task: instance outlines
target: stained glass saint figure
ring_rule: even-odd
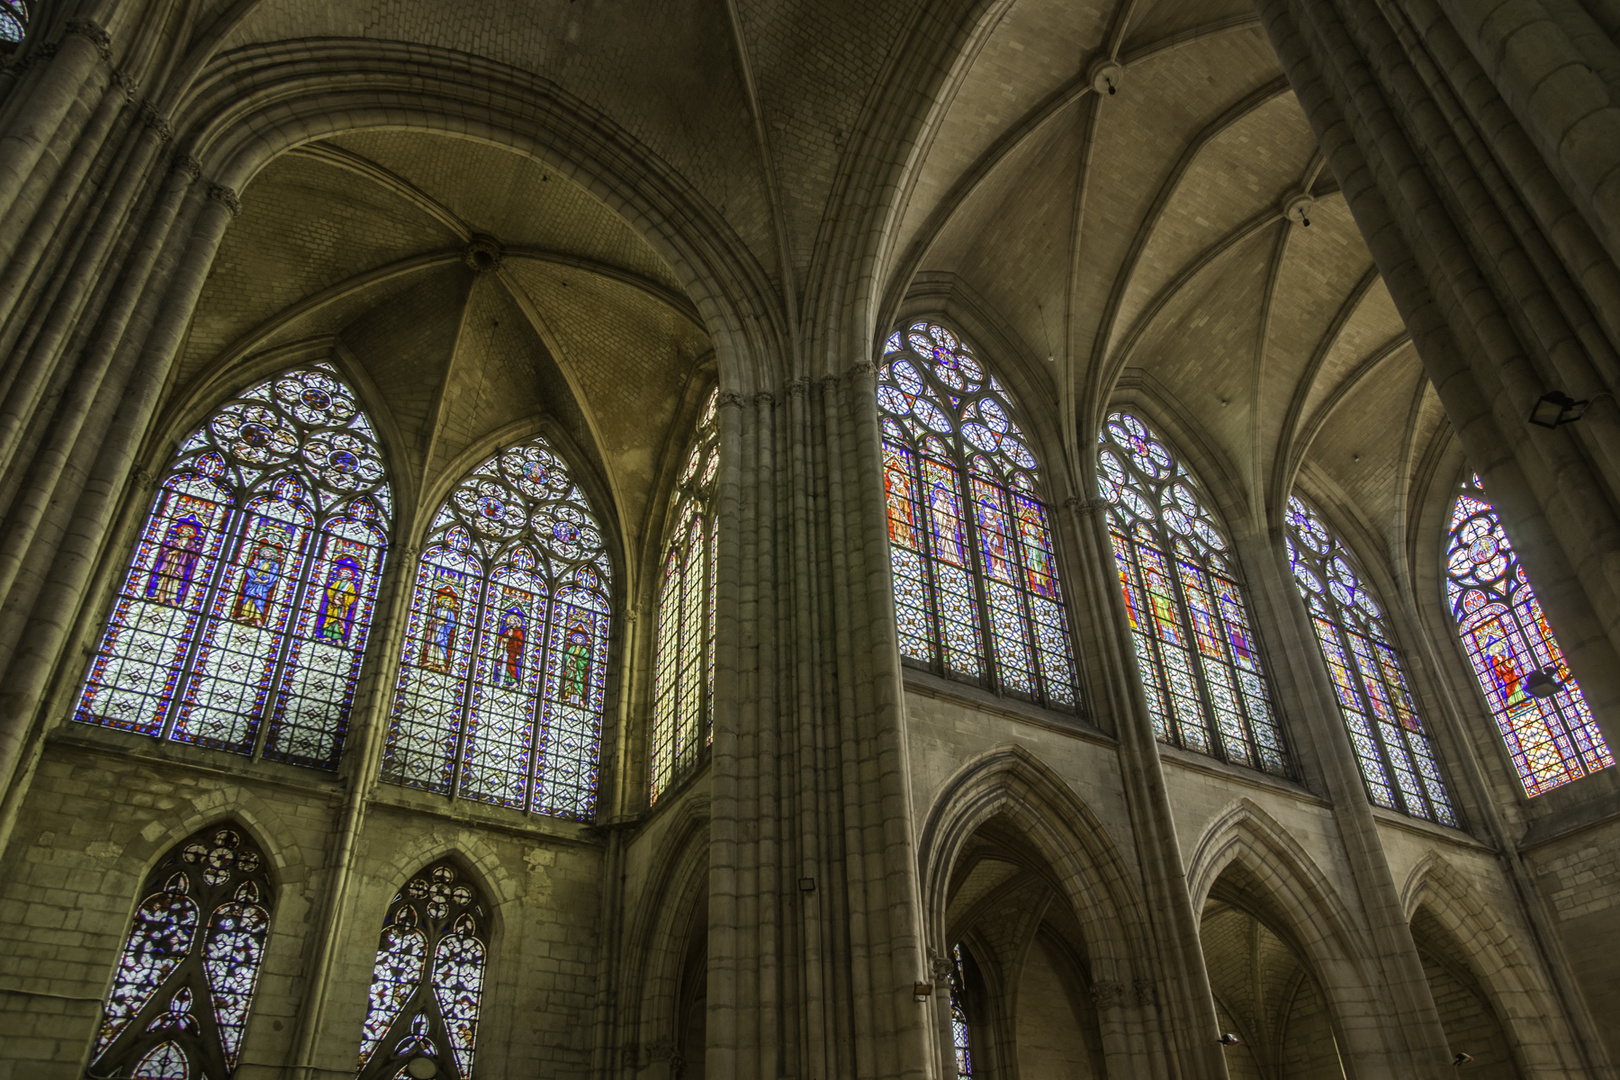
[[[1288,775],[1289,763],[1273,709],[1229,543],[1209,508],[1201,485],[1144,421],[1128,412],[1109,414],[1098,439],[1099,489],[1109,505],[1107,520],[1142,686],[1159,740],[1272,773]]]
[[[292,369],[250,387],[226,403],[184,441],[158,490],[80,697],[73,719],[222,750],[328,769],[336,766],[344,738],[387,543],[391,498],[373,428],[332,366],[317,363]]]
[[[1435,755],[1408,684],[1404,662],[1396,650],[1382,610],[1357,571],[1351,553],[1314,510],[1296,495],[1289,500],[1287,518],[1287,549],[1295,582],[1307,607],[1370,798],[1375,804],[1455,826],[1458,822]]]
[[[227,1080],[237,1068],[269,931],[273,892],[263,854],[238,828],[226,823],[200,831],[170,851],[150,874],[125,941],[90,1056],[89,1075],[144,1077],[160,1080],[216,1077]]]
[[[430,1075],[447,1080],[465,1080],[471,1075],[488,949],[488,912],[481,893],[452,862],[442,861],[413,875],[391,902],[380,937],[359,1049],[357,1080],[391,1080],[405,1076]],[[411,1065],[414,1058],[431,1058],[432,1070]]]
[[[610,622],[608,555],[590,501],[544,438],[537,438],[503,449],[476,467],[456,486],[433,520],[420,561],[382,766],[383,778],[392,782],[532,812],[588,820],[594,813]]]
[[[714,500],[719,461],[718,389],[709,394],[699,416],[697,430],[684,458],[670,500],[655,629],[653,712],[649,775],[649,802],[654,803],[675,782],[695,771],[707,757],[713,733],[712,679],[714,652],[714,610],[716,526]]]
[[[903,657],[939,672],[1072,713],[1077,707],[1077,687],[1065,607],[1058,581],[1054,543],[1037,464],[1008,392],[959,335],[943,325],[921,321],[886,342],[878,389],[884,452],[884,477],[899,645]]]
[[[1464,648],[1528,797],[1533,796],[1613,765],[1614,757],[1546,619],[1525,570],[1477,476],[1464,482],[1450,517],[1447,558],[1448,597]],[[1559,686],[1546,698],[1528,693],[1526,679],[1537,670],[1551,675]]]

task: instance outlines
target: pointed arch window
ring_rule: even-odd
[[[1288,504],[1286,545],[1295,582],[1307,607],[1337,695],[1339,706],[1371,800],[1377,805],[1454,826],[1459,824],[1431,745],[1410,690],[1403,663],[1388,632],[1384,613],[1362,580],[1347,547],[1303,500],[1293,495]]]
[[[670,785],[694,770],[706,756],[712,741],[716,519],[712,508],[719,460],[718,389],[708,396],[692,446],[685,457],[672,500],[669,535],[662,566],[655,641],[653,721],[650,775],[650,803],[654,803]]]
[[[358,1080],[404,1080],[416,1076],[433,1076],[448,1080],[464,1080],[471,1075],[488,948],[488,910],[480,891],[449,861],[440,861],[411,877],[390,904],[380,937],[358,1056]],[[418,1058],[428,1058],[434,1069],[412,1064]]]
[[[24,0],[0,0],[0,45],[7,43],[20,43],[25,36],[29,19],[29,10]]]
[[[1528,796],[1533,796],[1613,765],[1615,760],[1548,624],[1524,568],[1476,474],[1463,484],[1450,518],[1447,557],[1447,594],[1463,645]],[[1544,698],[1531,695],[1524,682],[1534,671],[1551,669],[1561,686],[1555,694]]]
[[[1099,436],[1099,489],[1109,505],[1107,519],[1145,695],[1157,735],[1162,741],[1284,776],[1290,771],[1230,544],[1209,509],[1201,485],[1144,421],[1128,412],[1110,413]]]
[[[171,850],[149,875],[124,945],[90,1057],[89,1077],[123,1076],[173,1080],[231,1077],[237,1066],[268,935],[273,894],[263,853],[237,829],[227,825],[202,830]]]
[[[952,1037],[957,1080],[970,1080],[973,1076],[970,1027],[966,1009],[964,950],[959,942],[952,950],[952,966],[949,979]]]
[[[1076,710],[1076,679],[1047,506],[1042,499],[1038,467],[1006,390],[960,337],[944,326],[922,321],[887,340],[877,393],[882,425],[889,535],[901,655],[950,675],[977,681],[1059,709]]]
[[[336,766],[345,734],[387,544],[392,501],[374,431],[353,394],[328,364],[318,363],[292,369],[252,386],[221,407],[185,440],[160,486],[74,713],[76,721],[328,770]]]
[[[382,768],[384,780],[541,814],[588,820],[594,813],[610,624],[609,563],[597,517],[568,467],[541,437],[490,456],[457,485],[432,521],[419,565]]]

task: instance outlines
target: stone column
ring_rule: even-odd
[[[88,20],[72,20],[41,77],[30,89],[25,103],[11,117],[0,137],[0,223],[5,221],[22,188],[86,82],[93,74],[98,64],[111,58],[111,41],[106,31]]]

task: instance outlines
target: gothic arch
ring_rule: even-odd
[[[286,821],[274,808],[242,786],[214,788],[190,800],[187,807],[160,820],[154,819],[125,846],[112,868],[108,889],[114,896],[127,893],[131,909],[140,899],[135,893],[160,859],[188,837],[212,826],[239,828],[253,842],[272,864],[268,873],[275,888],[277,909],[281,914],[305,904],[304,893],[312,872]]]
[[[392,896],[416,873],[447,858],[463,870],[490,901],[490,968],[498,964],[505,948],[504,934],[517,919],[519,905],[525,890],[521,879],[505,865],[498,852],[479,833],[459,828],[451,838],[440,827],[391,849],[387,856],[360,873],[353,923],[367,936],[381,927]]]
[[[1241,526],[1244,533],[1249,531],[1251,501],[1241,472],[1189,411],[1145,370],[1128,378],[1122,377],[1082,435],[1088,498],[1096,492],[1097,446],[1108,416],[1120,410],[1135,415],[1165,439],[1173,453],[1190,471],[1213,503],[1220,524],[1230,536],[1238,531],[1233,526]],[[1243,560],[1239,556],[1238,565],[1243,570]]]

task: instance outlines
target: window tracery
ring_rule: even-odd
[[[441,861],[415,874],[392,900],[381,932],[359,1050],[357,1076],[361,1080],[395,1080],[423,1074],[450,1080],[465,1080],[471,1073],[488,947],[488,913],[481,894],[450,861]],[[412,1074],[411,1061],[424,1057],[431,1059],[436,1071]]]
[[[1458,821],[1408,684],[1404,665],[1387,630],[1384,613],[1356,572],[1350,553],[1315,511],[1295,495],[1288,503],[1286,544],[1293,576],[1310,616],[1370,798],[1375,804],[1455,826]]]
[[[0,43],[20,43],[25,36],[29,19],[29,10],[24,0],[0,0]]]
[[[1246,603],[1228,541],[1209,509],[1200,484],[1142,420],[1126,412],[1110,413],[1099,435],[1099,490],[1109,505],[1107,519],[1144,692],[1159,740],[1276,774],[1290,772],[1285,747],[1275,718]]]
[[[1447,596],[1466,652],[1528,796],[1534,796],[1614,764],[1614,758],[1548,624],[1524,568],[1476,474],[1463,484],[1449,520],[1447,560]],[[1535,671],[1550,671],[1561,686],[1545,698],[1532,695],[1525,682]]]
[[[957,1080],[971,1080],[973,1074],[969,1023],[965,1007],[965,986],[963,946],[959,943],[952,948],[953,965],[949,977],[949,986],[953,1045]]]
[[[718,389],[709,395],[672,496],[671,524],[659,592],[654,663],[654,690],[649,802],[654,803],[672,783],[694,770],[706,755],[712,741],[714,636],[715,551],[718,531],[712,505],[719,460]]]
[[[387,781],[537,813],[588,821],[594,812],[610,625],[609,562],[598,520],[567,464],[538,436],[487,458],[457,485],[432,521],[420,560],[382,769]]]
[[[889,535],[900,651],[904,656],[954,676],[985,683],[1047,705],[1073,711],[1077,702],[1076,677],[1047,508],[1040,496],[1039,470],[1006,390],[959,337],[944,326],[922,321],[888,339],[877,393],[882,426]]]
[[[76,721],[329,770],[341,752],[387,544],[392,501],[374,431],[351,391],[324,362],[291,369],[251,387],[221,407],[182,444],[154,500],[74,714]]]
[[[215,826],[197,833],[170,851],[150,874],[127,935],[91,1054],[90,1077],[125,1076],[172,1080],[213,1077],[225,1080],[236,1070],[269,929],[273,895],[263,855],[253,843],[230,826]]]

